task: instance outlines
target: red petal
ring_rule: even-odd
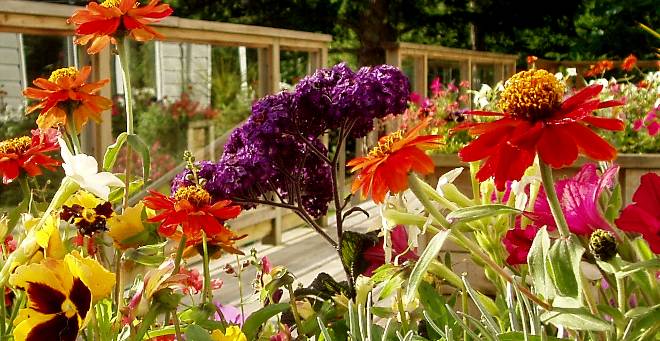
[[[578,149],[574,140],[570,134],[561,128],[563,126],[546,126],[543,130],[540,140],[538,142],[537,147],[539,158],[554,168],[559,168],[570,165],[577,159],[578,153]]]
[[[613,147],[606,141],[584,125],[577,123],[564,125],[564,127],[570,135],[571,134],[581,153],[595,160],[608,161],[613,160],[616,156],[616,149]]]
[[[621,131],[625,129],[625,125],[622,120],[611,118],[606,118],[594,116],[588,116],[584,118],[583,117],[583,121],[592,125],[596,127],[608,130],[615,131]]]

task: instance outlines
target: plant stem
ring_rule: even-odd
[[[82,152],[81,144],[79,139],[77,130],[76,130],[74,117],[72,113],[69,113],[67,121],[66,126],[65,128],[67,133],[70,137],[74,148],[73,151],[74,155]]]
[[[160,312],[160,306],[157,302],[147,313],[144,317],[136,334],[132,339],[134,341],[142,341],[147,333],[151,325],[156,319]]]
[[[303,332],[301,319],[297,308],[295,296],[295,293],[291,284],[287,284],[287,289],[289,292],[290,299],[290,303],[295,322],[298,330],[298,335],[302,335]]]
[[[206,233],[202,231],[203,260],[204,282],[204,303],[212,303],[211,282],[209,266],[209,257],[208,250]]]
[[[179,321],[178,316],[175,309],[173,316],[174,322],[176,339],[179,340],[183,340],[181,332],[180,322]]]
[[[403,305],[403,289],[399,289],[397,293],[396,299],[397,301],[397,308],[401,319],[402,329],[406,332],[410,329],[406,314],[406,312]]]
[[[539,163],[543,187],[545,191],[550,208],[561,237],[566,238],[570,236],[570,231],[559,201],[554,185],[554,181],[551,167],[539,158]]]
[[[125,99],[126,123],[126,132],[129,136],[134,134],[133,122],[132,92],[130,70],[129,45],[129,37],[127,35],[122,39],[118,40],[117,48],[119,53],[119,58],[121,66]],[[132,151],[129,142],[126,145],[126,161],[124,186],[123,210],[127,209],[129,205],[130,184]]]
[[[240,259],[238,255],[236,255],[237,269],[237,275],[239,291],[240,300],[241,320],[243,320],[245,315],[244,308],[243,294],[242,275],[243,266],[240,263]],[[240,321],[243,322],[245,321]]]
[[[174,262],[174,268],[172,274],[174,275],[178,273],[180,269],[181,259],[182,261],[182,255],[185,248],[187,238],[185,234],[184,233],[181,237],[179,244],[176,251]]]
[[[477,204],[479,203],[480,193],[480,184],[477,178],[476,177],[476,173],[477,173],[479,169],[480,164],[479,160],[474,162],[469,163],[471,179],[472,190],[473,198],[474,203]]]

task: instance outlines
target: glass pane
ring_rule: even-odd
[[[428,94],[433,94],[432,90],[433,80],[438,77],[441,83],[446,84],[453,82],[457,87],[461,80],[460,67],[460,63],[458,62],[441,60],[437,59],[428,59],[428,83],[429,89]]]
[[[473,64],[472,69],[473,69],[472,74],[472,89],[477,90],[481,88],[482,84],[494,85],[495,81],[495,70],[494,65],[488,64]]]

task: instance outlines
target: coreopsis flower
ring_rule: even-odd
[[[622,230],[628,232],[640,233],[647,242],[654,253],[660,254],[660,175],[653,173],[647,173],[641,177],[640,185],[633,196],[633,203],[627,206],[622,212],[619,218],[615,220],[616,225]]]
[[[51,340],[58,336],[60,341],[76,341],[79,332],[86,324],[93,312],[92,303],[108,295],[115,283],[115,275],[105,269],[95,260],[81,256],[77,251],[66,255],[63,260],[47,258],[38,263],[20,266],[9,280],[10,285],[26,291],[27,297],[27,307],[21,309],[16,319],[13,334],[15,341],[32,341]]]
[[[573,177],[556,181],[555,188],[563,212],[569,227],[570,231],[578,235],[589,236],[594,231],[598,229],[611,230],[610,225],[604,217],[599,206],[599,201],[603,190],[612,188],[615,183],[615,178],[619,169],[619,166],[612,166],[599,175],[595,164],[587,163]],[[534,205],[534,220],[538,226],[547,225],[550,230],[556,228],[556,223],[552,215],[545,191],[541,188]]]
[[[58,140],[61,147],[61,155],[64,162],[62,166],[65,171],[65,175],[79,185],[82,189],[86,190],[104,200],[107,201],[110,193],[110,186],[119,187],[124,187],[124,183],[120,179],[110,172],[98,172],[98,162],[94,157],[83,154],[79,154],[73,155],[68,149],[65,142],[61,139]]]
[[[233,326],[228,326],[224,332],[218,329],[214,330],[211,334],[211,340],[216,341],[247,341],[247,337],[241,330],[239,326],[231,325]]]
[[[72,224],[77,228],[80,235],[85,236],[91,236],[95,233],[107,230],[107,220],[114,216],[114,210],[110,202],[100,200],[90,193],[85,191],[81,191],[68,200],[66,204],[62,206],[62,212],[59,214],[61,219]]]
[[[625,58],[622,63],[621,68],[623,70],[628,72],[632,71],[636,64],[638,59],[637,58],[634,54],[631,54]]]
[[[424,175],[432,173],[434,169],[433,160],[423,151],[439,147],[440,143],[440,137],[436,135],[429,135],[419,136],[419,132],[428,125],[429,120],[427,119],[406,133],[400,130],[380,139],[378,145],[371,150],[367,156],[355,158],[347,163],[352,172],[360,171],[351,185],[353,194],[361,189],[363,199],[370,193],[375,203],[383,203],[386,192],[397,193],[408,188],[407,176],[411,170]]]
[[[520,179],[526,169],[531,166],[536,155],[544,162],[555,168],[571,165],[581,153],[594,160],[613,160],[616,156],[616,149],[593,131],[592,127],[616,131],[625,129],[623,122],[618,119],[594,116],[593,112],[598,109],[622,105],[619,101],[600,101],[597,97],[604,86],[596,84],[586,87],[574,95],[561,101],[564,94],[564,85],[550,73],[544,70],[535,69],[517,73],[507,81],[499,103],[503,113],[480,111],[472,111],[471,115],[494,116],[501,118],[493,122],[469,123],[455,129],[456,131],[465,130],[477,138],[460,150],[459,157],[466,162],[485,160],[476,176],[481,182],[493,176],[498,190],[504,190],[506,181]]]
[[[17,178],[20,174],[22,169],[28,176],[36,176],[42,174],[42,168],[53,170],[61,163],[46,154],[59,148],[57,140],[57,131],[53,129],[48,129],[41,132],[36,129],[32,131],[32,136],[24,136],[10,139],[0,142],[0,172],[4,184],[8,184]]]
[[[79,70],[74,67],[63,68],[53,71],[48,79],[38,78],[32,83],[39,88],[28,87],[22,92],[26,98],[40,100],[37,104],[28,107],[27,112],[31,113],[37,110],[41,111],[36,122],[41,130],[67,124],[67,115],[72,109],[72,117],[75,122],[76,129],[79,133],[82,126],[91,118],[100,123],[101,112],[112,107],[112,100],[96,94],[104,86],[108,83],[109,79],[88,83],[87,80],[91,73],[91,66],[86,66]]]
[[[241,211],[240,207],[232,204],[229,200],[212,201],[211,195],[199,185],[193,185],[179,188],[173,196],[169,197],[157,192],[153,191],[143,200],[146,207],[159,211],[157,215],[147,220],[151,222],[160,222],[159,233],[167,237],[175,235],[179,226],[183,227],[181,233],[186,236],[189,242],[197,242],[201,240],[202,229],[207,237],[213,239],[219,238],[228,248],[232,248],[234,234],[224,225],[224,221],[236,217]]]
[[[163,37],[147,24],[158,22],[172,14],[173,10],[166,4],[159,4],[160,0],[150,0],[148,4],[143,6],[136,0],[106,0],[101,3],[91,2],[84,9],[76,10],[67,21],[76,25],[75,33],[79,36],[75,41],[76,44],[85,45],[92,42],[87,51],[90,54],[96,54],[106,47],[110,43],[117,45],[117,39],[122,35],[128,34],[134,40],[143,42]]]

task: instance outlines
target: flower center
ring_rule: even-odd
[[[77,310],[75,306],[71,300],[67,298],[62,304],[61,307],[62,312],[66,315],[67,318],[70,318],[74,316],[77,312]]]
[[[51,82],[56,83],[61,79],[64,77],[74,78],[78,74],[78,70],[74,67],[68,67],[66,68],[61,68],[56,70],[52,72],[48,80]]]
[[[382,157],[392,152],[391,147],[397,142],[403,139],[403,130],[399,130],[392,133],[380,139],[377,146],[376,146],[369,152],[368,157]]]
[[[564,92],[564,85],[550,73],[545,70],[537,69],[533,69],[520,72],[511,77],[506,83],[504,89],[501,94],[499,105],[502,110],[521,118],[533,121],[546,118],[552,115],[553,111],[557,110],[561,103]]]
[[[109,8],[114,7],[118,7],[122,0],[106,0],[99,4],[103,7]]]
[[[0,142],[0,154],[9,154],[13,153],[20,154],[25,152],[31,147],[32,143],[32,137],[27,136],[20,137],[11,139]]]
[[[196,185],[181,187],[176,191],[175,196],[175,200],[186,200],[195,206],[200,207],[209,204],[211,200],[210,194],[200,186]]]

